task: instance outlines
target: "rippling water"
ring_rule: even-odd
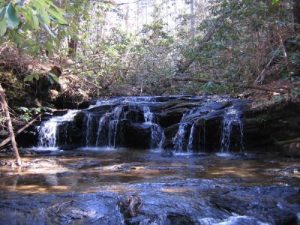
[[[126,190],[127,184],[144,183],[167,183],[172,181],[192,179],[208,179],[227,178],[230,182],[245,186],[254,185],[298,185],[300,176],[300,162],[296,159],[285,158],[264,154],[231,154],[227,153],[205,154],[199,154],[177,153],[171,156],[162,156],[160,152],[128,149],[98,148],[86,148],[81,150],[71,151],[59,151],[46,156],[37,155],[24,158],[25,166],[20,170],[4,167],[0,168],[0,186],[1,190],[31,193],[52,192],[70,192],[74,191],[83,192],[96,192],[103,187],[109,185],[113,185],[121,187]]]

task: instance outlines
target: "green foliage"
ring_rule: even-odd
[[[25,107],[19,107],[18,106],[17,111],[19,114],[19,120],[26,122],[28,122],[35,116],[38,114],[48,111],[48,108],[46,107],[29,108]]]
[[[291,12],[291,8],[286,8],[279,6],[279,1],[273,1],[272,5],[264,1],[234,0],[212,0],[210,10],[212,16],[203,21],[199,26],[199,30],[206,34],[214,24],[223,24],[216,31],[211,40],[205,44],[202,51],[194,51],[194,48],[189,48],[182,52],[185,58],[196,58],[197,66],[201,69],[202,65],[205,65],[205,71],[209,79],[240,83],[251,83],[264,69],[273,55],[276,60],[272,65],[276,65],[277,71],[271,73],[279,73],[284,63],[284,53],[279,40],[286,37],[285,33],[291,23],[290,18]],[[203,40],[200,36],[199,41]],[[272,67],[266,69],[272,69]]]
[[[1,41],[13,41],[19,48],[31,54],[41,55],[40,52],[47,52],[47,57],[42,54],[45,59],[52,54],[61,61],[71,58],[69,73],[80,76],[81,80],[87,81],[89,90],[93,84],[97,91],[90,91],[97,95],[101,89],[105,94],[108,89],[129,85],[135,90],[145,91],[149,94],[171,93],[175,90],[185,93],[230,93],[234,91],[232,83],[245,84],[253,83],[259,74],[266,68],[266,78],[270,78],[272,74],[283,75],[291,80],[296,79],[289,66],[300,68],[299,35],[291,34],[292,20],[292,1],[273,0],[269,1],[233,0],[209,0],[209,16],[197,24],[195,34],[191,35],[191,18],[203,16],[196,10],[195,15],[187,14],[179,15],[177,19],[181,21],[171,33],[165,15],[162,11],[163,7],[158,6],[154,9],[152,22],[136,32],[118,25],[119,20],[127,20],[122,7],[114,2],[65,0],[58,1],[44,0],[14,0],[8,1],[0,0],[0,33]],[[203,85],[198,83],[177,84],[171,80],[177,72],[180,65],[189,60],[193,62],[183,75],[192,78],[202,78],[218,82],[209,82]],[[219,25],[210,40],[203,42],[203,38],[216,24]],[[35,82],[40,79],[40,75],[32,74],[25,78],[25,82]],[[59,80],[54,74],[50,73],[46,75],[51,82],[55,83]],[[116,18],[109,18],[113,11]],[[274,58],[267,69],[268,62]],[[113,24],[108,29],[107,24]]]
[[[47,76],[49,79],[51,83],[51,84],[58,83],[59,83],[59,78],[53,73],[49,72],[47,75]]]
[[[273,95],[271,101],[275,103],[277,103],[281,102],[285,100],[285,96],[284,96],[280,94],[278,95]]]
[[[35,49],[37,52],[39,48],[38,45],[46,43],[57,36],[57,28],[62,25],[66,25],[68,24],[64,16],[64,12],[59,8],[50,0],[35,0],[25,1],[21,0],[7,1],[3,2],[3,0],[0,3],[0,43],[8,40],[16,43],[19,48],[23,48],[24,50],[28,48]],[[41,27],[47,35],[46,35],[43,40],[38,40],[40,32]]]
[[[296,87],[292,89],[291,94],[294,98],[299,98],[300,96],[300,87]]]
[[[32,82],[37,81],[41,79],[41,77],[46,76],[51,83],[51,84],[58,83],[59,83],[59,78],[54,74],[50,72],[46,74],[47,75],[36,73],[32,73],[28,75],[24,78],[24,82]]]
[[[211,81],[206,83],[201,86],[201,91],[208,94],[220,94],[229,93],[233,91],[233,87],[229,86],[231,85],[222,84],[224,85],[214,83],[214,82]]]
[[[28,75],[24,78],[24,82],[33,82],[34,80],[37,81],[40,79],[40,74],[34,73]]]

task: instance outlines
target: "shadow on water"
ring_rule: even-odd
[[[5,167],[0,167],[0,224],[122,224],[197,224],[201,225],[222,224],[254,224],[297,224],[297,215],[300,211],[300,192],[299,188],[300,170],[300,160],[273,156],[248,154],[177,154],[166,156],[157,151],[125,149],[97,149],[93,148],[70,151],[59,151],[24,157],[24,166],[20,171]]]
[[[24,157],[25,166],[19,171],[4,167],[0,168],[0,190],[32,193],[53,192],[70,192],[74,191],[83,192],[91,192],[97,187],[109,185],[123,185],[139,183],[156,182],[165,183],[178,180],[195,179],[213,179],[224,178],[228,179],[232,182],[247,186],[252,185],[274,185],[279,184],[294,185],[298,184],[300,176],[300,161],[291,159],[285,159],[269,156],[256,156],[244,154],[195,154],[179,153],[172,156],[164,157],[159,152],[142,150],[124,149],[85,149],[71,151],[58,152],[54,155],[50,154],[46,156],[41,155]]]

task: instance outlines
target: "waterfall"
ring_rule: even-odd
[[[105,130],[105,128],[108,122],[109,122],[109,118],[110,114],[109,113],[105,113],[105,115],[100,118],[97,131],[96,146],[107,145],[108,141],[107,140],[107,136]]]
[[[115,148],[117,144],[117,140],[119,131],[119,122],[123,119],[122,114],[123,116],[123,108],[125,108],[121,105],[116,107],[111,111],[106,113],[101,117],[99,121],[98,126],[96,133],[96,139],[95,146],[99,147],[100,146],[106,146]],[[91,136],[93,134],[86,134],[87,136]],[[101,103],[96,103],[99,104]]]
[[[121,118],[121,117],[123,110],[123,106],[118,106],[113,110],[112,117],[112,118],[110,122],[109,123],[109,133],[108,137],[109,143],[109,147],[114,147],[115,149],[116,145],[117,138],[118,132],[118,125]]]
[[[87,146],[91,146],[92,144],[92,137],[93,129],[92,131],[93,119],[93,115],[91,113],[87,113],[86,115],[86,119],[85,134],[85,145]]]
[[[195,107],[183,114],[183,115],[179,124],[179,127],[177,133],[173,139],[173,143],[174,145],[175,151],[180,152],[185,151],[189,152],[193,152],[195,145],[195,136],[197,135],[196,122],[199,120],[196,120],[190,119],[195,116],[198,117],[201,115],[201,108],[199,107]]]
[[[162,148],[173,149],[177,152],[186,152],[191,153],[199,151],[234,151],[239,147],[243,150],[243,124],[241,120],[242,110],[243,106],[239,100],[235,100],[225,97],[182,97],[178,96],[170,97],[158,97],[118,97],[108,100],[99,100],[88,108],[79,111],[71,110],[62,116],[56,116],[42,123],[38,129],[39,133],[38,146],[42,148],[84,148],[105,147],[114,148],[119,147],[162,149]]]
[[[193,124],[191,130],[189,138],[188,146],[187,150],[189,151],[187,152],[192,152],[194,148],[194,139],[196,130],[195,125],[196,124]]]
[[[58,137],[59,126],[66,122],[74,120],[73,119],[78,111],[76,110],[69,110],[65,115],[61,116],[57,116],[53,117],[49,120],[42,123],[38,130],[39,131],[38,142],[38,147],[43,148],[56,149],[57,147],[57,141]]]
[[[163,148],[164,140],[165,142],[165,137],[163,129],[156,123],[155,122],[155,117],[148,106],[143,106],[143,110],[145,123],[150,124],[151,126],[151,148],[154,149],[156,148],[161,149]]]
[[[144,115],[144,119],[146,123],[153,123],[154,121],[154,114],[153,114],[148,106],[144,106],[143,109]]]
[[[178,131],[173,141],[175,150],[176,151],[180,152],[185,150],[186,144],[186,136],[188,131],[189,125],[186,123],[180,123]]]
[[[240,133],[240,149],[243,150],[243,124],[241,118],[241,112],[238,110],[233,108],[229,108],[225,113],[223,119],[223,130],[221,144],[221,151],[224,152],[229,152],[230,150],[232,135],[233,126],[238,126]]]
[[[51,148],[55,148],[56,146],[57,134],[58,122],[54,120],[50,120],[45,122],[41,125],[41,126],[39,130],[39,141],[38,146],[43,147]]]

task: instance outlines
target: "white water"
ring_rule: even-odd
[[[118,125],[121,118],[121,115],[123,111],[123,106],[118,106],[113,110],[112,119],[109,123],[109,135],[108,140],[109,138],[109,142],[108,146],[110,147],[114,147],[115,149],[116,145],[117,138],[118,132]]]
[[[232,133],[233,127],[234,125],[239,127],[240,135],[240,149],[243,150],[243,124],[241,120],[241,112],[238,110],[233,108],[229,108],[225,113],[224,117],[223,118],[223,130],[221,144],[221,151],[224,152],[229,152],[231,143]]]
[[[173,138],[174,147],[176,152],[180,152],[185,150],[186,136],[186,135],[188,131],[188,124],[186,123],[180,123],[178,131],[174,139]]]
[[[192,152],[193,151],[194,139],[196,132],[195,124],[193,124],[190,132],[188,146],[187,148],[188,152]]]
[[[145,124],[146,123],[151,125],[151,148],[154,149],[162,149],[165,139],[164,131],[163,130],[155,121],[155,117],[154,112],[153,114],[148,106],[144,106],[143,108]]]
[[[99,107],[99,111],[95,110],[81,111],[85,113],[85,118],[83,126],[84,132],[83,141],[83,145],[88,148],[101,147],[115,148],[122,144],[122,132],[120,126],[120,121],[127,120],[123,122],[141,123],[141,114],[144,118],[144,123],[148,125],[148,129],[151,128],[151,141],[150,145],[151,149],[162,149],[164,145],[166,137],[163,129],[157,122],[156,114],[150,110],[160,103],[153,97],[124,97],[122,98],[116,98],[108,100],[97,101],[96,104],[88,108]],[[206,144],[206,133],[205,119],[207,114],[215,111],[214,107],[209,107],[210,101],[202,103],[200,101],[199,104],[195,103],[195,107],[187,111],[183,115],[179,124],[178,130],[176,134],[173,138],[173,145],[176,153],[193,153],[198,151],[205,152]],[[240,146],[243,150],[243,125],[241,119],[241,111],[231,106],[223,113],[223,126],[221,139],[216,140],[221,147],[221,152],[225,153],[230,151],[233,146],[235,147],[239,144],[235,136],[240,136]],[[72,110],[62,116],[52,118],[41,125],[39,129],[39,147],[48,148],[57,148],[57,141],[60,145],[62,140],[68,140],[67,131],[59,130],[60,125],[68,121],[72,121],[78,111]],[[222,116],[223,111],[220,111],[220,116]],[[66,125],[60,128],[68,128]],[[58,135],[62,136],[58,141]],[[235,132],[240,131],[240,135]]]
[[[92,145],[91,141],[92,143],[91,137],[92,133],[93,117],[91,113],[87,113],[89,114],[86,114],[86,124],[85,139],[85,144],[86,146],[90,146]]]
[[[192,109],[183,114],[182,118],[181,119],[177,133],[173,139],[173,141],[174,147],[176,152],[182,152],[186,151],[189,152],[193,152],[194,144],[194,139],[197,134],[198,130],[197,132],[195,121],[187,121],[190,116],[194,115],[201,116],[201,111],[200,113],[201,108],[197,107],[196,107]]]
[[[78,111],[76,110],[69,110],[65,115],[61,116],[52,117],[51,119],[42,123],[38,130],[39,131],[39,135],[38,140],[39,138],[38,144],[38,148],[47,148],[47,150],[56,150],[57,148],[57,137],[58,133],[59,125],[64,123],[65,122],[72,121]]]
[[[96,146],[101,146],[99,145],[105,142],[106,141],[102,139],[103,137],[103,132],[105,132],[105,126],[109,119],[110,114],[109,113],[105,113],[105,115],[100,118],[98,125],[97,133]]]
[[[177,133],[173,139],[174,148],[176,152],[192,152],[196,149],[193,148],[200,149],[201,151],[205,151],[205,119],[201,126],[196,126],[196,122],[200,120],[191,120],[191,116],[195,116],[200,119],[201,113],[201,107],[199,108],[196,107],[188,111],[182,116]],[[223,126],[221,144],[221,152],[229,152],[231,147],[232,139],[232,135],[233,127],[238,127],[240,132],[240,143],[239,143],[241,151],[243,150],[243,123],[241,119],[241,111],[232,107],[228,108],[223,115]]]
[[[106,146],[110,148],[115,148],[117,144],[118,133],[119,131],[118,127],[120,120],[124,119],[123,116],[123,109],[124,109],[122,105],[116,107],[110,112],[105,113],[100,119],[98,125],[96,136],[96,141],[95,145],[98,147],[99,146]],[[87,135],[91,136],[90,134]]]

